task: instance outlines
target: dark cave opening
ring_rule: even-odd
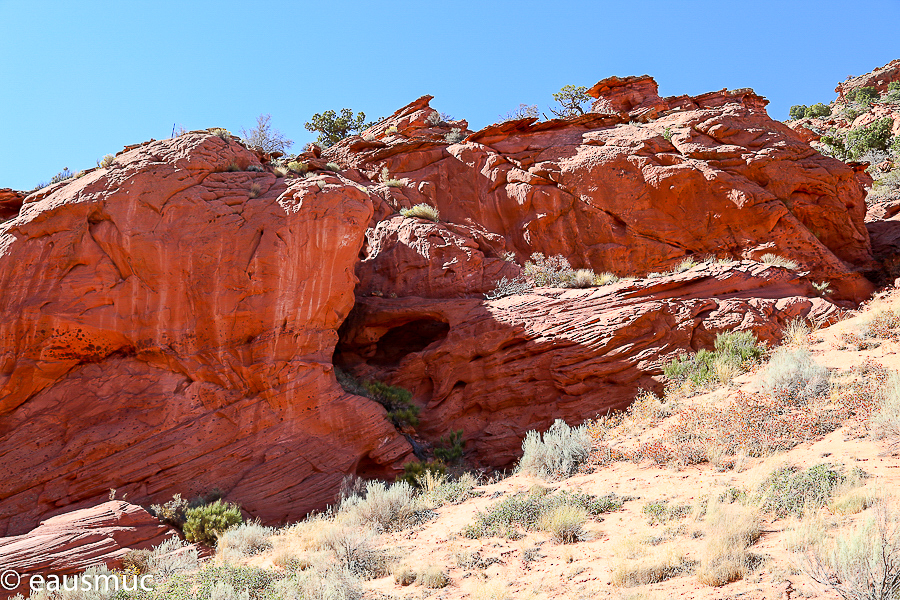
[[[377,343],[375,353],[368,362],[373,365],[382,366],[389,366],[398,364],[403,358],[409,354],[421,351],[433,343],[445,339],[449,331],[450,327],[448,323],[434,319],[426,319],[415,320],[391,329],[381,337]]]

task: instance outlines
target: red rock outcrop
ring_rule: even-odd
[[[865,224],[864,190],[850,166],[818,153],[789,128],[767,117],[764,100],[749,89],[659,100],[652,79],[643,77],[601,82],[595,93],[608,93],[610,110],[631,110],[614,114],[590,114],[538,123],[529,118],[490,126],[451,145],[433,135],[419,135],[419,125],[404,128],[404,124],[422,122],[434,111],[427,106],[428,97],[415,101],[378,125],[383,129],[397,127],[394,138],[379,138],[377,147],[359,137],[350,138],[324,151],[329,159],[364,172],[373,179],[384,169],[407,184],[386,200],[395,210],[423,202],[437,207],[446,222],[466,224],[503,235],[521,263],[534,252],[567,257],[573,265],[630,277],[668,269],[687,256],[711,255],[754,259],[770,252],[798,261],[817,280],[831,281],[837,299],[861,301],[873,290],[871,284],[858,272],[873,267]],[[651,119],[645,112],[651,109],[659,118]]]
[[[747,328],[768,342],[780,340],[782,326],[798,316],[828,322],[840,313],[832,303],[814,296],[811,285],[792,271],[745,261],[728,265],[703,264],[683,273],[662,278],[627,281],[594,289],[541,289],[492,301],[408,298],[360,298],[344,327],[336,358],[360,377],[373,377],[410,389],[421,408],[419,432],[433,441],[453,430],[463,429],[470,458],[492,466],[509,466],[519,455],[522,438],[529,429],[545,430],[557,417],[573,423],[629,405],[640,388],[660,392],[661,362],[680,353],[712,346],[717,332]]]
[[[270,523],[298,517],[331,501],[345,472],[390,475],[410,449],[375,402],[344,393],[334,379],[331,359],[339,326],[353,304],[354,269],[373,210],[371,197],[361,186],[329,170],[303,179],[279,179],[262,168],[255,153],[213,135],[196,133],[142,145],[119,154],[112,165],[31,194],[17,217],[0,227],[0,535],[21,534],[50,515],[98,503],[115,487],[135,503],[163,502],[179,491],[186,496],[218,487],[252,514]]]
[[[505,252],[505,238],[470,226],[445,223],[437,223],[422,219],[393,216],[382,221],[367,231],[367,242],[364,257],[356,267],[360,282],[356,292],[360,295],[411,296],[446,298],[481,295],[492,290],[503,276],[511,279],[520,274],[520,268],[514,263],[502,259]]]
[[[877,68],[870,72],[860,76],[849,76],[845,81],[838,84],[834,91],[838,94],[838,102],[845,102],[845,96],[851,90],[858,89],[864,87],[873,87],[880,93],[885,92],[892,81],[900,81],[900,59],[897,59],[884,66]]]
[[[3,570],[14,569],[22,578],[18,589],[0,591],[0,596],[20,592],[27,596],[28,579],[31,574],[64,576],[79,573],[94,565],[105,564],[111,569],[120,568],[122,559],[128,551],[153,548],[177,533],[140,507],[123,501],[110,501],[94,507],[66,513],[42,522],[38,527],[23,535],[0,538],[0,564]]]
[[[25,197],[25,193],[13,190],[9,188],[0,189],[0,219],[7,220],[17,215],[23,203]]]

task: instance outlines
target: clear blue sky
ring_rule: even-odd
[[[174,123],[193,129],[217,126],[235,131],[252,126],[258,113],[271,113],[273,124],[295,142],[294,150],[316,137],[302,126],[313,113],[346,107],[364,111],[370,119],[386,115],[423,94],[435,95],[432,106],[480,128],[523,103],[548,106],[552,93],[566,84],[590,85],[610,75],[650,74],[659,81],[661,95],[696,94],[723,88],[751,87],[771,100],[769,111],[774,118],[785,119],[790,105],[832,101],[836,83],[900,57],[900,0],[861,1],[590,1],[538,2],[519,0],[260,2],[139,0],[58,2],[0,0],[0,120],[0,186],[28,190],[66,167],[74,171],[96,165],[96,159],[134,142],[169,137]]]

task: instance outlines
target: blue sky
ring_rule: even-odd
[[[843,2],[833,1],[591,1],[546,2],[491,0],[442,2],[360,1],[275,2],[181,1],[56,2],[0,0],[0,120],[0,186],[28,190],[68,166],[73,171],[94,166],[98,158],[140,141],[169,137],[174,122],[189,129],[224,127],[236,132],[252,127],[258,114],[271,112],[273,125],[295,141],[294,150],[316,137],[302,126],[313,113],[345,107],[365,111],[369,118],[383,117],[425,93],[435,96],[432,106],[480,128],[521,104],[551,105],[553,92],[567,84],[590,85],[610,75],[650,74],[658,79],[661,95],[696,94],[723,88],[751,87],[771,100],[769,111],[774,118],[785,119],[790,105],[832,101],[836,83],[900,57],[896,28],[900,20],[900,0]]]

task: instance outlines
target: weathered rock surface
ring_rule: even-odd
[[[838,94],[838,102],[845,102],[845,96],[850,90],[857,89],[864,87],[873,87],[880,93],[885,92],[892,81],[900,81],[900,59],[897,59],[884,66],[877,68],[870,72],[860,76],[850,76],[845,81],[838,84],[834,91]]]
[[[13,190],[9,188],[0,189],[0,219],[9,219],[17,215],[23,203],[25,193]]]
[[[502,277],[515,278],[521,270],[515,263],[504,260],[505,238],[470,226],[445,223],[437,223],[422,219],[394,216],[378,223],[374,228],[368,230],[365,257],[356,267],[360,282],[356,292],[360,295],[411,296],[445,298],[479,296],[492,290]]]
[[[76,574],[94,565],[105,564],[111,569],[119,568],[123,557],[128,551],[153,548],[177,533],[140,507],[123,501],[110,501],[94,507],[66,513],[42,522],[38,527],[23,535],[0,538],[0,564],[4,570],[12,569],[22,576],[20,588],[0,591],[0,595],[21,592],[27,596],[28,578],[30,574],[55,575],[61,576]]]
[[[815,295],[809,283],[792,271],[749,262],[728,265],[702,264],[675,276],[631,281],[585,290],[544,289],[492,301],[410,298],[360,298],[343,329],[336,359],[361,377],[372,377],[411,389],[421,408],[419,432],[432,441],[452,430],[463,429],[470,457],[492,466],[508,466],[520,455],[520,442],[529,429],[545,430],[557,417],[574,423],[629,405],[640,388],[661,392],[661,362],[683,352],[711,347],[718,331],[750,329],[765,341],[777,341],[785,324],[798,316],[828,322],[840,313],[833,304]]]
[[[594,90],[604,112],[537,123],[532,118],[492,125],[451,146],[432,135],[420,135],[421,127],[403,125],[427,120],[427,97],[415,101],[378,125],[398,128],[393,137],[367,142],[359,137],[350,138],[324,151],[328,158],[376,177],[384,168],[408,184],[386,199],[395,210],[423,202],[438,208],[444,221],[475,226],[504,236],[521,263],[534,252],[567,257],[573,265],[630,277],[669,269],[685,257],[709,254],[747,260],[772,252],[798,261],[817,280],[831,281],[837,299],[861,301],[873,288],[858,271],[873,267],[865,224],[864,190],[850,166],[818,153],[787,127],[767,117],[764,99],[748,90],[660,99],[654,81],[647,76],[603,81]]]
[[[354,268],[372,212],[372,199],[360,186],[327,171],[304,179],[276,179],[272,173],[244,170],[260,161],[238,143],[194,132],[175,139],[144,144],[120,154],[112,165],[29,195],[19,217],[0,225],[0,535],[19,535],[50,515],[99,503],[113,487],[137,503],[164,502],[176,492],[188,496],[218,487],[252,514],[270,523],[300,516],[331,501],[345,472],[390,476],[410,447],[386,419],[384,409],[374,402],[344,393],[334,379],[331,358],[338,328],[353,304]]]

